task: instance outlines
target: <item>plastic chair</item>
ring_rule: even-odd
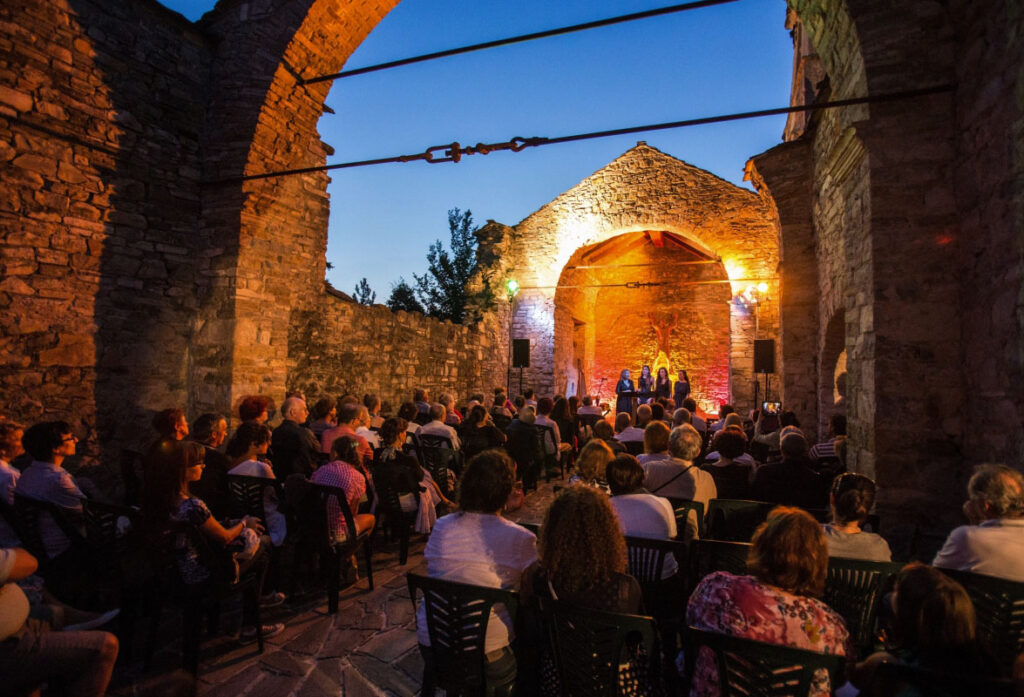
[[[422,467],[428,471],[446,498],[453,499],[457,496],[455,487],[450,484],[450,480],[456,478],[462,469],[460,453],[452,448],[451,440],[445,436],[425,435],[417,435],[416,452]],[[453,476],[449,478],[449,471]]]
[[[567,697],[614,697],[618,692],[620,666],[626,657],[654,657],[655,625],[653,618],[641,616],[598,611],[544,598],[538,598],[542,621],[547,633],[563,695]],[[656,671],[653,666],[646,666],[648,676],[654,676]]]
[[[973,603],[977,618],[978,639],[986,645],[1007,675],[1011,674],[1014,661],[1024,650],[1024,583],[1012,581],[975,573],[941,568],[941,571],[964,586]]]
[[[410,535],[416,519],[417,514],[416,510],[409,512],[404,511],[401,506],[399,493],[392,487],[386,485],[380,481],[376,481],[376,490],[378,497],[378,512],[384,519],[384,524],[390,535],[399,538],[399,564],[404,565],[407,561]],[[413,492],[419,509],[421,495],[419,491]]]
[[[562,461],[559,453],[555,447],[554,429],[551,426],[535,424],[538,438],[538,450],[542,459],[542,468],[547,482],[551,481],[553,471],[558,469],[560,477],[564,477],[564,470],[561,465]],[[548,452],[549,447],[554,448],[555,452]]]
[[[704,538],[706,534],[705,521],[705,514],[703,502],[673,497],[666,497],[673,508],[676,520],[677,530],[677,539],[685,539],[684,534],[689,516],[690,511],[694,511],[697,522],[697,530],[699,538]]]
[[[777,504],[760,501],[716,498],[709,501],[707,520],[707,536],[711,539],[740,542],[749,542],[757,526],[766,520],[769,513]]]
[[[544,460],[540,445],[540,440],[535,428],[525,429],[513,429],[505,431],[508,438],[505,446],[510,455],[516,463],[518,475],[523,481],[524,492],[530,489],[537,489],[540,469],[543,465]]]
[[[678,637],[685,606],[685,574],[688,558],[688,544],[677,540],[666,540],[627,536],[625,540],[627,549],[628,573],[639,582],[643,596],[645,610],[657,620],[659,632],[666,657],[666,665],[673,660],[678,649]],[[675,557],[679,571],[668,579],[663,578],[666,561],[670,555]],[[673,668],[668,678],[678,677]]]
[[[268,529],[265,507],[265,487],[272,486],[277,489],[277,480],[260,477],[239,475],[228,475],[227,484],[231,497],[239,515],[252,516],[258,518],[264,528]],[[284,500],[283,495],[278,490],[278,500]]]
[[[83,547],[85,542],[82,532],[70,523],[65,512],[52,503],[27,497],[15,492],[13,509],[18,523],[17,528],[24,546],[39,562],[39,574],[45,578],[50,571],[50,565],[53,559],[48,555],[40,533],[40,524],[47,516],[51,518],[70,541],[72,547]]]
[[[357,534],[353,515],[343,488],[314,484],[312,488],[317,507],[317,524],[313,532],[317,536],[322,557],[325,561],[325,572],[327,576],[327,593],[329,614],[338,614],[338,596],[340,588],[340,566],[341,560],[355,554],[361,545],[364,552],[369,589],[374,590],[372,562],[372,545],[371,541],[372,529]],[[346,528],[346,537],[340,541],[332,538],[329,521],[332,514],[330,508],[332,500],[342,514]]]
[[[841,655],[826,654],[751,640],[689,627],[686,632],[686,655],[687,675],[692,678],[698,654],[704,646],[713,653],[718,672],[720,693],[724,696],[741,695],[752,697],[807,697],[815,671],[827,670],[833,692],[841,683],[846,659]]]
[[[853,644],[864,655],[871,651],[874,640],[874,624],[882,597],[890,588],[891,582],[904,564],[893,562],[878,562],[834,557],[830,557],[823,601],[842,616],[850,633]]]
[[[724,571],[737,575],[742,575],[746,573],[746,563],[751,547],[750,543],[730,542],[707,539],[701,539],[691,543],[688,587],[691,592],[704,577],[716,571]]]
[[[644,453],[644,445],[642,441],[619,441],[624,447],[627,453],[636,456]]]
[[[519,605],[518,592],[442,580],[410,573],[406,576],[410,596],[415,612],[417,607],[417,590],[422,594],[433,659],[433,672],[425,665],[421,695],[432,696],[437,688],[445,690],[446,695],[494,695],[496,691],[510,686],[489,683],[487,679],[485,643],[488,623],[492,618],[492,607],[502,604],[514,625]]]

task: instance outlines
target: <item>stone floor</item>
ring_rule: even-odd
[[[297,598],[282,607],[265,613],[264,620],[285,622],[285,632],[267,640],[263,655],[258,654],[256,644],[241,645],[237,638],[237,613],[225,612],[222,636],[204,640],[200,661],[198,694],[255,697],[372,697],[391,696],[408,697],[419,692],[423,664],[417,646],[414,615],[405,580],[405,573],[426,569],[422,554],[426,536],[413,536],[406,565],[398,564],[398,545],[377,540],[373,558],[375,590],[370,591],[361,568],[359,581],[341,593],[338,615],[328,616],[324,593]],[[179,641],[175,626],[164,627],[166,639],[154,658],[153,667],[143,675],[139,664],[120,665],[116,672],[111,693],[120,697],[146,693],[148,685],[166,687],[168,678],[181,664]],[[516,521],[540,523],[555,489],[565,483],[554,480],[528,495],[521,510],[507,516]]]

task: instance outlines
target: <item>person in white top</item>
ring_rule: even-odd
[[[662,422],[656,421],[647,425],[644,431],[644,453],[636,457],[642,467],[648,463],[663,460],[672,460],[672,455],[668,452],[670,431],[667,425]]]
[[[629,413],[625,412],[619,412],[615,418],[615,439],[621,442],[643,442],[643,430],[632,426],[632,419]]]
[[[237,463],[227,474],[231,475],[263,478],[271,480],[276,479],[270,464],[258,460],[261,456],[265,457],[270,444],[271,431],[266,425],[251,421],[241,424],[227,445],[226,453],[231,461]],[[278,509],[278,498],[275,489],[271,484],[264,488],[264,511],[266,515],[267,531],[273,545],[279,548],[286,538],[286,518]]]
[[[375,449],[380,448],[380,439],[378,433],[370,430],[371,417],[367,407],[361,406],[359,409],[359,415],[358,420],[359,426],[355,429],[355,433],[363,438]]]
[[[593,403],[593,397],[586,395],[582,399],[582,406],[577,411],[577,415],[591,415],[602,416],[603,414],[601,408]]]
[[[428,577],[502,589],[519,590],[523,572],[538,559],[535,535],[524,528],[501,517],[500,512],[512,492],[515,480],[515,464],[505,452],[489,449],[471,459],[462,477],[459,495],[459,511],[439,518],[424,549]],[[492,611],[485,640],[485,650],[488,655],[488,675],[494,672],[502,675],[515,673],[515,659],[509,645],[515,637],[507,611],[498,604]],[[420,603],[417,614],[417,637],[426,663],[433,663],[424,605]]]
[[[439,403],[435,403],[430,406],[429,414],[432,421],[419,427],[416,431],[416,436],[433,435],[440,436],[449,438],[453,449],[459,450],[461,446],[458,436],[455,429],[445,423],[447,411],[443,404]]]
[[[717,497],[717,489],[713,478],[709,473],[694,466],[693,461],[701,452],[702,440],[701,435],[688,423],[671,430],[669,441],[669,451],[674,457],[670,460],[648,462],[645,467],[646,473],[643,485],[650,493],[670,498],[677,498],[702,502],[706,516],[710,499]],[[691,511],[692,525],[696,525],[696,515]]]
[[[10,421],[0,422],[0,496],[7,505],[14,505],[14,491],[20,474],[19,470],[11,465],[10,461],[24,453],[24,448],[21,441],[24,431],[22,424]],[[0,547],[19,547],[20,542],[16,533],[4,519],[0,518]]]
[[[967,484],[968,498],[962,508],[970,523],[953,530],[932,562],[935,567],[963,570],[1024,583],[1024,474],[1005,465],[985,464],[978,467]]]
[[[544,442],[545,451],[549,454],[556,454],[560,451],[561,437],[558,424],[549,417],[553,407],[553,400],[548,397],[543,397],[535,404],[536,416],[534,425],[550,428],[553,434],[554,442],[552,443],[550,438],[545,437]]]
[[[624,535],[656,539],[674,539],[677,532],[674,510],[666,498],[650,494],[641,487],[644,476],[644,470],[632,455],[622,453],[606,465],[606,476],[612,495],[610,501],[618,516],[620,528]],[[663,565],[662,579],[671,578],[678,570],[678,564],[673,555],[667,555]]]

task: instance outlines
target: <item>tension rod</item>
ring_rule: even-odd
[[[596,28],[658,16],[734,2],[738,0],[699,0],[694,2],[690,2],[573,25],[449,49],[321,76],[300,79],[298,85],[305,85],[354,76],[466,53]]]
[[[687,127],[800,112],[807,112],[856,105],[896,101],[952,91],[956,89],[956,84],[946,84],[919,89],[805,105],[776,108],[616,129],[550,138],[540,137],[525,138],[516,137],[507,142],[487,144],[481,143],[464,147],[457,141],[450,144],[433,146],[420,153],[302,168],[282,170],[210,181],[203,184],[222,185],[283,176],[291,176],[366,166],[422,160],[432,164],[451,162],[458,163],[464,155],[487,154],[497,151],[508,150],[519,152],[525,148],[654,131]]]

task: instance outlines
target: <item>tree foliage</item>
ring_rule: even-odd
[[[376,293],[371,290],[366,277],[363,277],[355,287],[354,296],[355,301],[364,305],[373,305],[376,298]]]
[[[414,289],[406,282],[404,278],[400,277],[398,283],[392,284],[391,293],[385,304],[393,311],[403,310],[406,311],[426,312],[423,307],[416,298]]]
[[[477,244],[471,211],[455,208],[448,211],[448,219],[450,235],[450,251],[445,249],[440,240],[431,245],[427,253],[428,271],[422,276],[414,274],[416,295],[428,315],[461,323],[465,317],[468,295],[466,287],[475,269]]]

